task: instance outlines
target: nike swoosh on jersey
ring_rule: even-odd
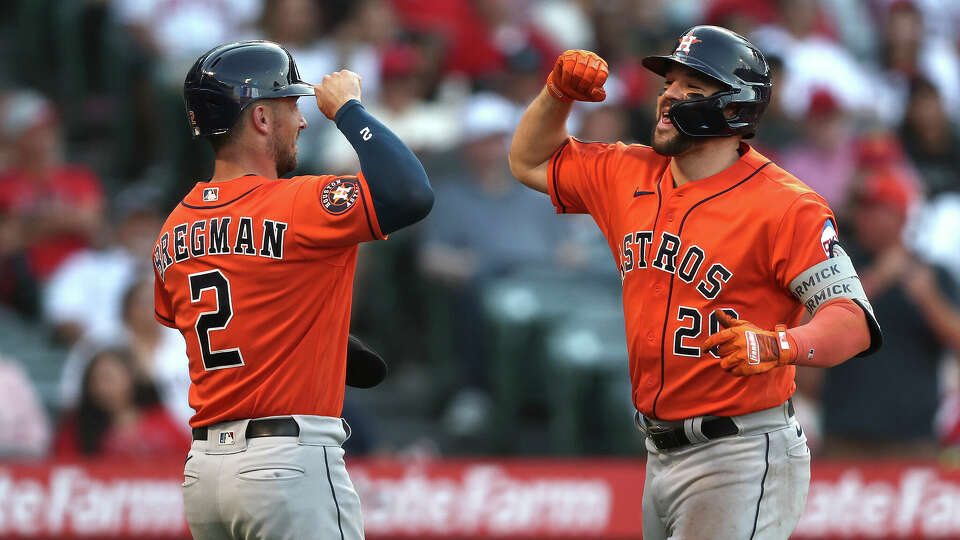
[[[644,191],[636,190],[634,194],[634,197],[638,197],[642,195],[647,195],[656,193],[653,191]]]

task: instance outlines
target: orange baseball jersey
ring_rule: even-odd
[[[185,339],[191,377],[189,402],[196,412],[189,423],[195,428],[227,420],[296,414],[340,417],[343,402],[348,334],[358,243],[383,238],[364,177],[305,176],[276,180],[250,175],[223,182],[197,184],[167,218],[154,249],[156,320],[181,331]]]
[[[717,307],[768,330],[779,323],[798,324],[805,308],[788,287],[796,276],[827,259],[830,243],[836,240],[835,218],[827,204],[818,194],[747,145],[741,144],[741,159],[719,174],[675,187],[668,158],[646,146],[581,142],[571,138],[551,158],[548,176],[549,194],[559,213],[590,213],[604,234],[622,275],[623,301],[634,404],[643,415],[672,421],[701,415],[734,416],[782,404],[795,390],[793,366],[775,369],[761,375],[739,378],[725,372],[714,354],[699,348],[706,337],[720,329],[713,312]]]

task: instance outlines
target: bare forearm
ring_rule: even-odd
[[[527,109],[518,126],[512,141],[509,154],[511,170],[517,179],[529,187],[543,192],[547,191],[547,163],[552,155],[568,136],[565,123],[571,108],[571,103],[554,99],[544,88]]]
[[[857,304],[849,300],[838,300],[829,303],[820,308],[808,323],[788,330],[792,343],[797,349],[797,365],[820,367],[831,367],[839,364],[866,350],[870,345],[871,339],[864,312]]]

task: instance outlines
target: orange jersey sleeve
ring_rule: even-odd
[[[829,258],[829,250],[834,242],[839,242],[835,217],[825,200],[815,192],[810,191],[799,196],[787,210],[772,241],[772,268],[778,284],[789,292],[791,281],[802,272]]]
[[[290,180],[291,188],[295,191],[292,208],[292,220],[298,224],[295,236],[300,246],[309,249],[337,246],[346,246],[366,241],[384,239],[373,207],[369,188],[362,174],[354,176],[300,176]]]
[[[155,317],[158,322],[167,327],[176,328],[173,311],[167,291],[164,289],[162,281],[155,268],[154,270],[155,292]]]
[[[622,201],[629,199],[634,192],[653,193],[657,181],[668,163],[667,159],[656,154],[651,148],[640,145],[626,145],[620,142],[613,144],[580,141],[570,136],[555,153],[548,165],[548,189],[551,200],[559,213],[590,213],[604,232],[608,231]]]

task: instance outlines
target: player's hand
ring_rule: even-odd
[[[599,102],[605,100],[606,94],[603,86],[609,74],[607,62],[593,52],[582,50],[568,50],[559,56],[552,71],[547,80],[546,88],[553,97],[561,101],[570,101],[574,100],[592,102]]]
[[[348,100],[355,99],[360,101],[361,95],[361,77],[357,74],[348,70],[342,70],[324,76],[320,84],[313,85],[318,108],[327,118],[333,120],[337,112]]]
[[[720,356],[720,364],[723,369],[736,376],[746,376],[764,373],[776,367],[795,363],[796,355],[795,346],[790,344],[783,327],[779,325],[775,332],[762,330],[750,322],[733,318],[718,308],[714,313],[723,329],[707,338],[700,349],[705,352],[717,347],[715,352]]]

